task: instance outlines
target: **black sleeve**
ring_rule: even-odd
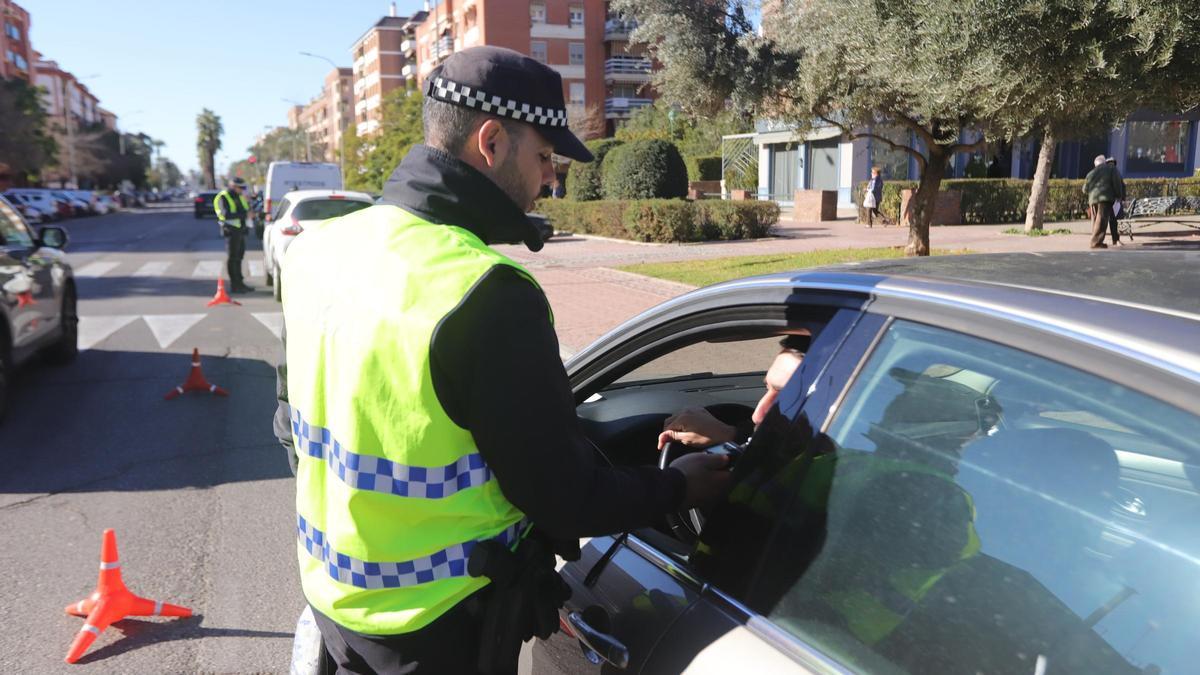
[[[679,507],[686,489],[684,475],[674,468],[663,471],[653,467],[612,467],[602,464],[578,425],[573,397],[563,365],[544,294],[508,266],[499,266],[488,273],[435,330],[431,347],[431,369],[435,391],[451,419],[471,432],[479,450],[507,498],[553,539],[567,539],[615,533],[649,525],[658,517]]]

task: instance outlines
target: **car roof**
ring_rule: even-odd
[[[373,200],[369,194],[362,192],[331,189],[310,189],[306,190],[296,190],[286,193],[283,197],[291,202],[296,203],[310,199],[321,198],[327,198],[333,195],[338,195],[351,199],[367,201],[373,203]]]
[[[844,272],[885,277],[899,281],[913,277],[976,284],[1000,285],[1034,291],[1150,308],[1191,315],[1200,321],[1200,250],[1136,251],[1018,253],[953,255],[880,260],[831,266],[807,272],[781,274],[790,280],[814,272]]]

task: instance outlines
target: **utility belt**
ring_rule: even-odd
[[[572,593],[556,569],[556,554],[571,562],[580,558],[579,541],[555,542],[535,529],[511,551],[498,541],[486,541],[476,544],[469,555],[467,570],[472,577],[487,577],[491,582],[484,606],[478,667],[481,673],[488,675],[515,673],[522,643],[532,638],[546,639],[559,629],[559,610]]]

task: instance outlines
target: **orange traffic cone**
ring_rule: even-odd
[[[36,305],[37,303],[33,296],[31,291],[26,291],[26,292],[17,294],[18,309],[30,305]]]
[[[109,625],[128,616],[162,616],[187,617],[193,614],[188,608],[142,598],[131,593],[122,582],[114,529],[106,529],[103,533],[99,578],[96,590],[87,598],[64,608],[68,614],[87,618],[86,622],[73,641],[65,659],[66,663],[75,663]]]
[[[218,278],[217,283],[217,290],[212,299],[205,306],[210,307],[221,304],[241,305],[241,303],[231,299],[225,288],[225,283],[223,278]]]
[[[207,391],[220,396],[228,396],[228,391],[214,384],[208,382],[202,372],[198,349],[194,349],[190,374],[185,382],[170,391],[164,396],[164,400],[171,400],[185,393],[195,391]]]

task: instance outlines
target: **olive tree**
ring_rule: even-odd
[[[731,99],[735,108],[751,110],[759,116],[788,121],[804,131],[821,124],[839,128],[846,138],[867,137],[912,156],[919,170],[919,183],[909,207],[908,255],[929,255],[929,228],[938,189],[954,154],[982,149],[991,141],[1017,138],[1054,120],[1055,102],[1070,114],[1079,89],[1055,90],[1055,78],[1088,58],[1082,55],[1063,68],[1050,48],[1032,59],[1023,47],[1031,34],[1047,46],[1057,31],[1043,22],[1047,11],[1069,23],[1070,13],[1085,14],[1102,5],[1118,17],[1161,17],[1143,25],[1193,21],[1182,11],[1188,0],[889,0],[775,0],[760,7],[748,0],[615,0],[619,10],[640,22],[634,38],[645,43],[663,65],[653,83],[668,101],[694,110],[713,111]],[[881,130],[888,125],[908,131],[909,143]],[[1156,42],[1156,36],[1137,36],[1144,42]],[[1174,13],[1161,10],[1163,4],[1176,6]]]

